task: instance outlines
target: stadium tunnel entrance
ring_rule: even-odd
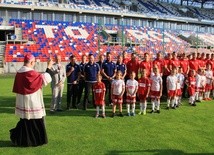
[[[8,29],[8,26],[0,26],[0,41],[3,42],[8,40],[12,40],[16,38],[14,38],[15,36],[14,37],[15,32],[14,29]]]

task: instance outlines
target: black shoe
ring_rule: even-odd
[[[169,110],[170,109],[167,105],[166,109]]]
[[[160,113],[160,110],[157,110],[157,113]]]
[[[83,110],[87,110],[87,105],[83,105]]]
[[[97,114],[96,113],[95,118],[98,118],[99,116],[99,114]]]
[[[78,109],[77,106],[72,106],[72,109]]]
[[[154,110],[151,110],[150,113],[154,113]]]
[[[60,109],[55,110],[58,112],[62,112],[64,110]]]
[[[112,113],[111,115],[112,119],[115,115],[115,113]]]
[[[172,109],[176,109],[176,108],[175,104],[172,108]]]
[[[121,113],[118,115],[121,117],[123,117],[123,114]]]
[[[195,102],[194,104],[193,102],[192,106],[196,106]]]
[[[106,115],[104,114],[102,114],[102,118],[106,118]]]

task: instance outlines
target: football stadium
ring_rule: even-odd
[[[0,154],[79,154],[87,154],[124,155],[129,154],[168,155],[181,155],[185,154],[198,155],[214,154],[214,128],[213,124],[214,94],[214,0],[208,0],[61,0],[0,0],[0,115],[1,119]],[[34,70],[33,74],[26,75],[29,81],[23,80],[23,74],[18,78],[21,73],[29,71],[29,68],[23,71],[23,65],[30,63],[30,71]],[[25,123],[25,127],[15,134],[18,138],[14,140],[15,133],[12,131],[18,121]],[[37,141],[41,135],[46,140],[37,145]],[[35,85],[30,76],[37,76],[42,80],[36,79]],[[41,101],[41,107],[30,105]],[[45,128],[45,135],[41,134],[41,128]],[[27,120],[33,120],[33,124],[27,124]],[[39,125],[35,125],[38,120],[43,122]],[[40,118],[39,107],[43,111]],[[100,87],[98,78],[104,86]],[[60,79],[60,83],[52,83]],[[21,102],[26,102],[24,108]],[[53,93],[58,93],[57,98]],[[35,92],[40,94],[36,97]]]

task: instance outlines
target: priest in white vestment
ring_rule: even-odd
[[[10,137],[13,144],[17,146],[36,146],[40,145],[47,144],[48,141],[46,131],[44,120],[44,116],[46,115],[44,103],[43,98],[42,87],[46,85],[52,81],[51,76],[47,73],[41,73],[43,74],[37,72],[33,69],[35,65],[35,57],[31,54],[27,54],[24,58],[24,64],[17,72],[15,79],[13,88],[13,92],[16,93],[16,102],[15,113],[20,119],[15,128],[10,130]],[[53,63],[51,60],[48,64],[48,68],[51,68]]]

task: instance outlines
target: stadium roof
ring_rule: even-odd
[[[208,1],[213,2],[213,0],[191,0],[193,1],[201,3],[210,2]]]
[[[195,2],[203,4],[209,2],[213,2],[213,0],[180,0],[183,1]]]
[[[162,1],[170,3],[174,3],[184,5],[195,6],[207,8],[214,8],[214,0],[156,0],[158,1]]]
[[[202,6],[200,7],[203,8],[205,4],[209,4],[214,5],[214,1],[212,0],[180,0],[183,1],[187,1],[187,3],[190,2],[194,3],[198,3]],[[214,7],[212,6],[211,6],[212,8]]]

